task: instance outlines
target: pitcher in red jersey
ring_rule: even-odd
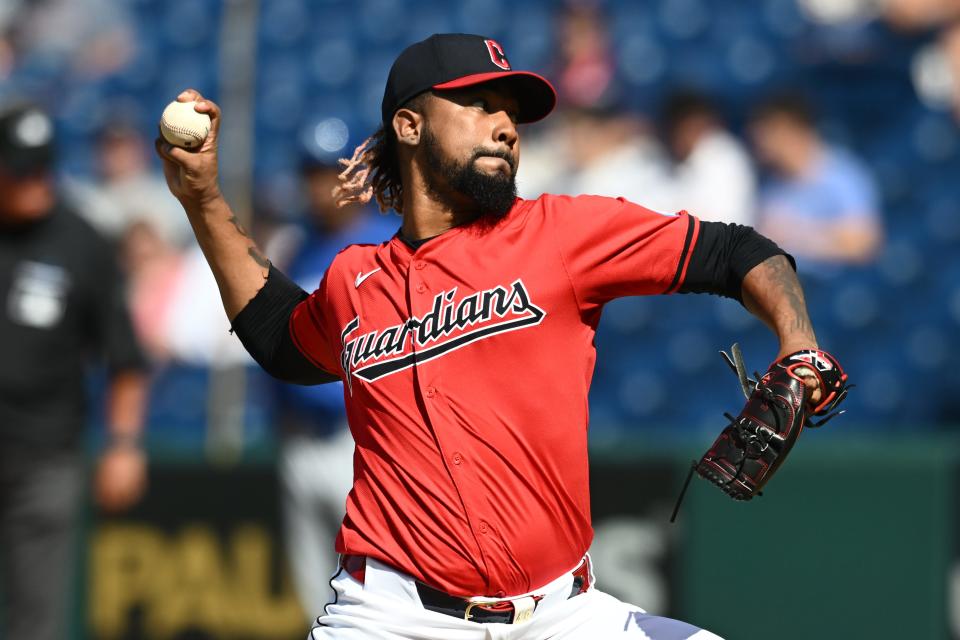
[[[332,579],[333,597],[317,620],[310,638],[473,639],[718,638],[688,623],[649,615],[596,589],[587,551],[592,539],[588,483],[587,398],[595,360],[593,338],[605,303],[620,296],[704,291],[735,298],[764,320],[779,337],[782,355],[817,346],[790,257],[747,226],[702,222],[685,212],[665,216],[623,199],[547,195],[528,201],[516,197],[515,177],[521,154],[517,125],[545,118],[557,102],[554,88],[538,74],[513,70],[503,45],[481,36],[442,33],[410,46],[399,55],[390,72],[382,104],[383,127],[348,160],[337,195],[344,202],[376,198],[382,209],[395,209],[403,218],[397,235],[380,245],[350,245],[335,258],[314,293],[305,293],[265,260],[221,198],[216,179],[219,108],[192,90],[180,95],[213,117],[213,132],[195,154],[157,142],[171,190],[182,203],[221,288],[225,309],[238,336],[258,362],[276,377],[303,385],[341,379],[355,448],[354,482],[336,545],[341,569]]]

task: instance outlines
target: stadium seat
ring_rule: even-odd
[[[876,265],[842,270],[825,280],[804,282],[808,304],[822,346],[835,352],[859,386],[849,397],[849,428],[888,428],[937,420],[937,398],[957,396],[960,386],[954,368],[960,333],[960,135],[950,113],[924,107],[915,98],[907,72],[913,51],[923,39],[899,37],[877,23],[849,29],[825,29],[809,22],[794,0],[730,3],[701,0],[656,1],[606,0],[611,45],[625,106],[652,112],[668,87],[690,83],[714,94],[739,124],[761,95],[794,83],[817,105],[828,139],[850,147],[868,161],[880,187],[887,238]],[[557,55],[553,28],[558,4],[549,0],[509,3],[504,0],[470,0],[455,4],[434,0],[275,0],[259,3],[255,102],[256,182],[275,186],[269,197],[281,208],[291,201],[297,165],[311,127],[324,117],[341,117],[348,130],[347,150],[373,132],[380,122],[380,102],[389,67],[400,48],[435,31],[481,32],[506,41],[514,64],[548,73]],[[711,296],[682,296],[621,299],[607,306],[597,339],[598,358],[591,407],[596,424],[617,428],[643,428],[663,424],[695,430],[736,407],[736,383],[715,352],[739,341],[750,368],[763,369],[778,349],[774,335],[736,302]],[[91,143],[107,112],[126,100],[123,110],[144,127],[152,127],[159,108],[185,86],[194,86],[216,100],[219,88],[218,35],[225,4],[214,0],[139,0],[124,4],[134,18],[136,49],[129,65],[104,79],[64,79],[63,62],[42,56],[23,58],[6,88],[54,96],[63,171],[84,176],[95,172]],[[151,420],[197,429],[202,417],[179,414],[205,386],[204,372],[170,370],[161,374]],[[685,387],[705,390],[691,398]]]

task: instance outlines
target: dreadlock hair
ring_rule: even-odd
[[[376,132],[357,147],[350,159],[341,158],[338,162],[345,167],[338,177],[341,184],[334,188],[333,196],[339,208],[354,202],[366,203],[375,198],[381,212],[385,212],[391,208],[402,214],[403,185],[400,172],[396,133],[393,128],[381,125]],[[418,111],[422,110],[427,92],[414,96],[400,107]]]

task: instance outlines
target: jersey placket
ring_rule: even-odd
[[[440,372],[444,365],[443,358],[438,358],[425,363],[415,362],[413,379],[425,408],[428,422],[447,469],[448,475],[458,494],[465,518],[478,548],[484,568],[484,580],[489,583],[489,572],[485,539],[492,533],[491,525],[484,519],[476,517],[477,510],[471,500],[473,482],[470,477],[470,459],[453,440],[453,436],[445,427],[449,421],[444,417],[445,400],[443,390],[443,378]],[[443,282],[438,277],[436,270],[424,256],[413,255],[408,273],[407,290],[411,317],[423,318],[432,310],[438,296],[442,296],[457,285]],[[421,345],[414,339],[411,346],[415,353],[421,351],[430,345]]]

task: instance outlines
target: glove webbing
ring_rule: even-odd
[[[855,385],[845,384],[847,378],[831,355],[814,350],[805,350],[784,357],[773,364],[764,376],[754,371],[754,380],[748,377],[739,344],[733,344],[730,355],[723,351],[719,352],[726,363],[738,378],[743,393],[748,402],[754,396],[760,395],[764,401],[777,405],[788,414],[792,409],[787,400],[765,384],[764,380],[778,367],[784,369],[789,376],[802,382],[807,375],[816,377],[825,399],[815,409],[807,405],[800,428],[817,428],[846,411],[836,409]],[[736,448],[742,452],[734,474],[724,473],[729,477],[721,483],[718,478],[708,478],[735,497],[727,488],[735,481],[740,480],[746,461],[759,458],[769,447],[771,438],[790,426],[781,424],[781,411],[772,411],[772,416],[775,421],[774,430],[765,424],[757,424],[747,416],[732,417],[729,413],[723,413],[729,422],[723,430],[730,429],[730,437],[736,440]],[[694,459],[669,521],[674,522],[692,478],[700,463]],[[824,366],[819,357],[825,357],[833,366]],[[763,496],[762,491],[757,491],[751,495]],[[811,416],[821,416],[820,420],[814,421]],[[834,374],[825,378],[826,373]],[[836,378],[837,372],[842,377]]]
[[[748,431],[743,421],[739,421],[726,411],[723,416],[728,420],[728,426],[732,426],[736,431],[737,435],[744,444],[744,454],[738,464],[737,470],[725,484],[729,484],[740,477],[745,461],[749,458],[758,458],[766,449],[769,445],[768,439],[772,434],[766,430]],[[784,399],[765,386],[760,385],[758,381],[762,379],[758,372],[754,372],[755,379],[747,378],[746,369],[739,344],[734,343],[731,348],[732,356],[723,351],[719,351],[726,363],[738,378],[745,398],[749,399],[753,390],[760,390],[768,401],[784,404]],[[698,460],[693,460],[681,491],[671,515],[670,522],[674,523],[691,480],[698,464]],[[779,414],[774,413],[774,417],[777,422],[777,432],[781,429]],[[814,426],[820,426],[836,414],[831,414]],[[756,496],[763,496],[762,491],[758,491]],[[763,445],[758,449],[754,448],[758,443]],[[758,434],[766,434],[767,439]]]
[[[750,458],[757,458],[769,447],[769,442],[760,435],[748,431],[742,422],[738,422],[733,416],[726,412],[722,414],[729,420],[728,426],[732,426],[736,429],[737,435],[745,445],[744,454],[739,463],[735,473],[725,484],[729,484],[740,477],[745,461]],[[688,487],[698,464],[698,460],[692,460],[687,476],[670,518],[670,522],[674,523]],[[761,388],[769,398],[782,402],[780,398],[765,388]],[[758,442],[762,442],[762,448],[751,450]],[[765,430],[760,430],[759,434],[773,435]],[[756,496],[762,496],[764,492],[758,491]]]

